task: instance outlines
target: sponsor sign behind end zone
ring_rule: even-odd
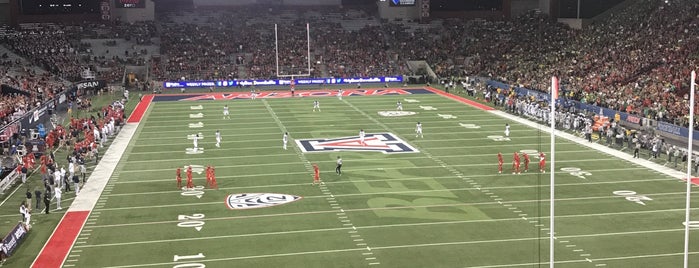
[[[397,153],[416,153],[420,151],[418,150],[392,133],[369,133],[365,135],[364,145],[361,142],[359,136],[355,136],[329,139],[297,139],[296,142],[298,146],[304,153],[313,152],[346,151],[356,151],[379,152],[386,154]]]
[[[230,209],[234,210],[241,209],[248,209],[261,208],[275,206],[290,203],[302,199],[302,197],[298,196],[285,194],[267,193],[242,193],[238,194],[231,194],[226,197],[226,206]]]

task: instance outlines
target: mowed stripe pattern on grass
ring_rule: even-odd
[[[334,152],[305,154],[308,161],[320,164],[321,176],[344,211],[334,211],[319,188],[311,185],[311,175],[294,151],[282,149],[282,134],[275,120],[260,100],[180,102],[156,102],[142,123],[119,177],[97,220],[85,227],[92,235],[75,249],[82,251],[76,267],[170,267],[185,263],[201,263],[209,267],[253,265],[257,267],[366,267],[368,258],[376,258],[385,267],[432,267],[525,266],[547,260],[548,174],[537,174],[537,158],[532,158],[529,172],[513,176],[507,164],[504,174],[497,175],[496,153],[502,152],[508,164],[514,151],[531,150],[548,152],[548,135],[437,95],[363,97],[270,99],[266,101],[293,139],[330,138],[356,136],[361,128],[368,133],[391,132],[418,149],[420,154],[386,154],[367,152]],[[658,268],[681,264],[682,228],[683,185],[674,179],[559,138],[556,150],[572,152],[557,154],[558,172],[557,234],[560,238],[556,258],[562,267],[591,267],[629,256],[644,257],[644,263]],[[205,189],[196,195],[184,194],[175,187],[175,168],[190,165],[215,165],[220,190]],[[228,210],[223,200],[229,193],[288,193],[306,198],[292,203],[262,209]],[[204,138],[199,141],[203,154],[186,154],[186,149],[192,147],[188,135],[201,132]],[[400,99],[405,111],[417,112],[412,116],[384,117],[379,115],[379,111],[394,111]],[[343,176],[334,175],[336,156],[343,156]],[[425,138],[416,138],[414,130],[417,120],[423,123]],[[220,129],[223,138],[221,148],[215,148],[214,133]],[[505,123],[512,125],[510,141],[502,139]],[[223,105],[230,106],[232,119],[222,119]],[[356,228],[344,227],[337,217],[346,217]],[[195,185],[204,185],[203,174],[194,174]],[[322,112],[312,112],[314,100],[320,100]],[[356,248],[358,243],[366,243],[372,255]],[[644,205],[633,201],[645,196]],[[204,117],[190,119],[190,114],[199,114]],[[200,104],[201,110],[190,109]]]

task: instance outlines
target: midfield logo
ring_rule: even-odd
[[[265,193],[242,193],[238,194],[231,194],[226,197],[226,204],[228,208],[233,210],[238,209],[246,209],[261,208],[275,206],[289,203],[300,200],[302,197],[298,196],[285,194]]]
[[[299,148],[304,152],[317,152],[340,151],[365,151],[380,152],[385,154],[398,153],[417,153],[419,151],[392,133],[370,133],[365,135],[364,145],[362,144],[358,136],[345,137],[332,139],[297,139],[296,142]]]

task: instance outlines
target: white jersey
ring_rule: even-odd
[[[199,138],[196,134],[193,138],[193,146],[195,149],[198,148],[198,140]]]
[[[222,141],[221,140],[221,135],[219,131],[218,130],[215,134],[216,140],[218,142]]]
[[[505,129],[505,136],[509,136],[510,132],[510,127],[508,124]]]
[[[224,106],[223,110],[223,114],[224,116],[228,116],[229,114],[229,108],[228,106]]]
[[[286,150],[287,150],[288,134],[286,133],[284,133],[283,138],[283,149]]]
[[[418,133],[422,133],[422,125],[421,123],[417,123],[416,126],[416,132]]]
[[[402,104],[399,100],[397,103],[397,108],[396,108],[398,111],[402,111],[403,109]]]
[[[319,101],[314,101],[313,105],[315,109],[316,108],[319,108]]]
[[[343,91],[342,89],[339,89],[337,93],[337,97],[341,100],[342,99]]]

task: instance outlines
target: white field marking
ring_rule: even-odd
[[[269,113],[273,118],[279,128],[282,132],[286,131],[286,128],[281,121],[267,101],[263,98],[262,102]],[[334,195],[330,191],[325,184],[321,184],[321,188],[325,196],[327,197],[326,200],[333,208],[340,207],[337,203]],[[309,163],[308,159],[305,156],[298,147],[292,146],[298,158],[304,163]],[[342,219],[338,217],[338,221],[343,222],[343,226],[352,226],[354,230],[356,227],[352,223],[350,219]],[[311,172],[312,170],[310,166],[306,165],[306,171]],[[358,239],[354,239],[354,241],[364,241],[360,238]],[[342,209],[340,208],[343,213]]]
[[[171,130],[157,130],[157,128],[168,129],[172,129],[174,125],[168,124],[167,125],[149,126],[142,127],[145,129],[154,129],[156,130],[148,131],[144,130],[141,132],[147,134],[152,133],[184,133],[191,132],[191,129]],[[457,127],[457,125],[445,125],[443,126],[433,126],[428,129],[451,129],[458,130],[465,133],[491,133],[496,130],[464,131],[464,127]],[[267,130],[278,129],[278,127],[246,127],[245,130],[256,130],[257,132],[266,133],[263,131],[257,131],[258,130]],[[230,127],[231,123],[225,122],[220,124],[212,123],[206,124],[207,127]],[[312,125],[301,125],[293,127],[296,129],[302,129],[317,130],[318,126]],[[343,127],[354,127],[359,128],[366,125],[366,123],[359,123],[357,124],[343,124]],[[539,132],[538,130],[532,129],[516,129],[517,133],[526,132]],[[415,130],[411,127],[398,127],[394,130]],[[294,133],[306,133],[309,131],[302,131],[298,130]],[[492,119],[487,120],[470,120],[473,121],[492,121]],[[332,130],[324,130],[324,132],[335,132]],[[347,130],[339,130],[339,132],[347,132]]]
[[[349,248],[342,249],[315,251],[284,253],[247,256],[212,259],[201,260],[197,262],[205,263],[214,262],[219,262],[248,259],[255,259],[280,257],[310,255],[313,254],[325,254],[345,252],[360,251],[366,250],[363,248]],[[412,248],[446,246],[459,245],[464,245],[482,243],[499,243],[506,242],[529,241],[534,241],[547,238],[521,238],[517,239],[511,239],[476,241],[451,242],[441,243],[417,244],[376,247],[372,247],[372,250],[384,250]],[[668,253],[666,254],[660,254],[602,258],[594,259],[598,261],[621,260],[639,258],[648,258],[674,256],[682,255],[684,253]],[[126,268],[137,267],[162,266],[176,264],[175,262],[163,262],[159,263],[146,263],[131,265],[103,267],[106,268]],[[530,266],[533,264],[508,264],[510,265],[492,266],[469,266],[469,268],[506,267],[522,266],[523,265]],[[573,260],[569,261],[556,261],[556,263],[571,263],[586,262],[583,260]],[[692,254],[698,254],[699,252],[689,252]]]
[[[220,159],[261,158],[284,156],[294,156],[293,154],[287,153],[274,153],[276,154],[254,155],[221,156],[217,157],[198,157],[197,160],[215,160]],[[126,163],[140,163],[163,162],[175,162],[179,163],[183,160],[191,160],[191,158],[168,158],[166,159],[140,160],[126,160]],[[440,156],[440,158],[465,158],[474,157],[478,158],[487,157],[492,157],[494,154],[469,154],[465,155],[454,155]],[[576,154],[582,152],[592,152],[589,150],[566,150],[558,151],[557,149],[556,154]],[[422,159],[426,156],[407,156],[405,157],[401,157],[401,159]],[[357,159],[352,162],[375,162],[375,159]],[[315,161],[319,163],[335,163],[334,159],[325,161]],[[279,139],[275,139],[277,142]]]
[[[641,255],[618,257],[596,258],[592,260],[599,261],[611,261],[632,259],[643,258],[654,258],[663,257],[680,256],[685,254],[681,252],[679,253],[671,253],[659,254]],[[498,265],[476,266],[467,266],[463,268],[491,268],[514,267],[530,267],[540,265],[548,265],[550,262],[542,262],[538,263],[522,263],[508,264]],[[555,261],[554,264],[577,263],[586,263],[588,260],[569,260],[565,261]],[[690,256],[691,255],[699,254],[699,251],[695,252],[689,252]],[[606,264],[597,264],[594,266],[606,266]]]
[[[296,162],[279,162],[275,163],[267,163],[261,164],[257,163],[253,164],[233,165],[219,165],[215,168],[218,169],[248,167],[270,166],[289,165],[298,165],[302,163]],[[592,159],[570,160],[557,161],[557,163],[574,163],[585,162],[608,161],[616,158],[596,158]],[[155,171],[172,171],[172,168],[162,168],[160,169],[143,169],[125,170],[121,173],[151,173]],[[444,168],[446,165],[435,165],[431,166],[418,166],[404,167],[384,168],[384,170],[393,169],[409,169],[440,168]],[[467,167],[490,166],[494,166],[494,163],[482,163],[478,164],[454,164],[448,166],[450,167]],[[559,173],[563,173],[567,174],[570,172],[556,172]],[[635,169],[643,169],[645,168],[639,167]],[[370,170],[376,170],[376,168],[371,168]],[[374,162],[376,161],[374,158]]]
[[[437,192],[454,190],[456,191],[471,190],[473,187],[464,187],[460,188],[451,188],[427,190],[401,191],[395,192],[365,193],[341,194],[335,195],[339,197],[358,196],[381,194],[412,193],[417,192]],[[102,194],[106,197],[123,196],[153,195],[154,194],[165,194],[180,193],[180,190],[172,190],[168,191],[140,192],[135,192],[116,194]],[[633,182],[647,182],[647,180],[631,180],[627,181],[610,181],[595,183],[577,183],[557,184],[557,187],[571,186],[592,185],[621,184]],[[300,186],[307,186],[307,183],[301,183],[297,184],[287,184],[260,186],[238,187],[234,186],[230,187],[222,187],[218,190],[237,189],[273,188]],[[486,188],[482,188],[482,190],[489,189],[495,190],[500,189],[504,189],[508,190],[519,189],[536,188],[541,187],[538,185],[516,185],[512,186],[498,186]],[[403,178],[399,180],[410,180],[435,179],[433,178],[426,178]],[[303,198],[329,198],[325,195],[319,196],[306,196]],[[676,193],[656,193],[648,195],[653,195],[674,194]],[[379,179],[377,180],[367,180],[364,182],[383,181],[387,181]],[[503,198],[494,198],[495,201],[501,201]],[[327,202],[335,202],[335,200],[330,200]],[[507,203],[506,207],[512,206]],[[212,191],[209,189],[203,189],[207,191]],[[450,179],[454,177],[446,177]],[[348,184],[352,182],[344,182]],[[336,184],[340,184],[338,181]]]
[[[591,214],[578,214],[555,216],[561,218],[597,217],[644,214],[661,213],[684,212],[684,208],[680,209],[674,209],[624,212],[601,213]],[[453,224],[466,223],[494,222],[505,221],[518,221],[522,219],[518,217],[514,218],[493,219],[481,220],[450,221],[442,222],[425,223],[407,224],[397,224],[385,225],[367,226],[359,227],[364,229],[371,228],[431,225]],[[291,213],[272,214],[228,217],[208,218],[205,221],[224,220],[250,219],[257,218],[278,217],[301,216],[316,214],[334,213],[338,210],[330,210],[326,211],[299,212]],[[456,206],[467,205],[471,206],[478,205],[492,205],[492,202],[484,202],[480,203],[454,204],[415,206],[405,206],[386,208],[373,208],[351,209],[345,210],[348,212],[360,212],[382,210],[388,210],[413,208],[451,207]],[[104,228],[145,225],[178,223],[180,221],[158,221],[156,222],[148,222],[102,225],[93,226],[89,228]],[[220,205],[220,202],[210,202],[208,203],[199,203],[194,205]],[[548,216],[536,217],[532,216],[531,218],[541,220],[548,219]],[[528,203],[535,203],[539,200],[529,200]],[[102,209],[105,210],[119,210],[123,208],[117,208],[115,209]],[[184,205],[168,205],[168,207],[175,206],[179,207]],[[513,201],[513,203],[525,203],[522,201]],[[147,208],[153,207],[138,207],[138,209]],[[533,219],[531,223],[539,222]],[[699,210],[699,208],[692,208],[692,210]],[[544,226],[542,223],[536,227]]]
[[[219,117],[215,118],[208,117],[210,118],[197,118],[197,121],[201,121],[207,125],[216,124],[210,122],[218,122],[218,124],[238,127],[242,125],[276,124],[274,121],[248,120],[243,120],[227,121]],[[493,122],[493,115],[488,115],[470,116],[458,115],[462,121],[475,122],[484,121],[489,122]],[[162,124],[177,125],[182,123],[182,119],[168,120],[152,120],[151,117],[145,122],[146,127],[152,127],[147,124]],[[312,118],[314,123],[337,123],[337,120]],[[422,114],[418,113],[410,118],[417,119],[432,119],[433,115]],[[351,118],[347,119],[342,119],[342,122],[350,122],[354,121],[361,122],[365,122],[365,119]],[[284,117],[278,116],[279,120],[288,119],[299,119],[298,115],[293,116],[288,116]],[[498,127],[502,128],[504,124],[493,124],[489,125],[479,125],[481,126]],[[402,125],[405,123],[397,122],[386,122],[387,125]],[[174,117],[180,118],[183,116],[179,115]],[[483,118],[481,119],[469,119],[471,118]],[[220,122],[226,122],[224,124]]]
[[[147,147],[162,146],[166,146],[187,145],[191,145],[192,143],[193,142],[171,143],[164,143],[162,144],[154,143],[151,141],[143,141],[149,143],[147,144],[141,144],[137,141],[135,145],[132,145],[132,147],[137,148]],[[230,139],[226,139],[226,137],[222,136],[222,140],[226,140],[226,144],[243,143],[243,144],[247,143],[262,142],[270,143],[268,142],[277,142],[281,140],[282,139],[276,138],[278,139],[272,139],[250,140],[244,140]]]

